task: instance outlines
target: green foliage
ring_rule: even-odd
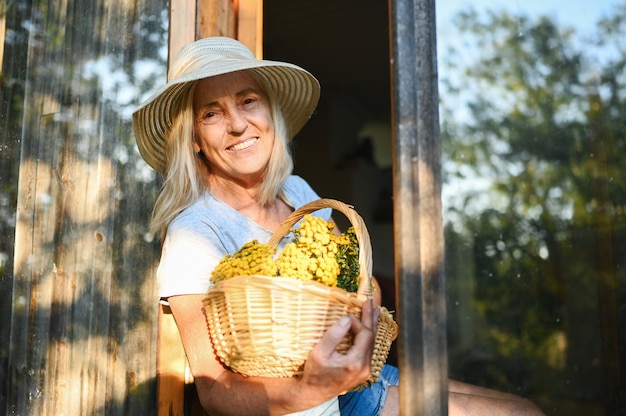
[[[358,261],[359,255],[359,248],[354,227],[350,226],[344,234],[349,238],[349,244],[339,244],[336,256],[337,263],[339,264],[340,270],[337,280],[337,286],[349,292],[355,293],[358,291],[359,281],[358,281],[360,270]]]
[[[459,202],[447,212],[456,222],[447,229],[448,252],[470,249],[471,267],[448,267],[452,290],[458,279],[475,278],[473,307],[479,319],[476,338],[482,352],[494,363],[490,380],[500,389],[515,384],[518,388],[538,392],[546,389],[565,400],[583,400],[611,410],[612,403],[603,403],[604,388],[626,401],[623,373],[620,381],[606,369],[625,364],[620,358],[626,356],[626,322],[618,316],[617,305],[626,303],[625,275],[620,265],[624,261],[626,225],[626,142],[624,125],[626,118],[626,52],[622,45],[626,32],[626,5],[621,5],[598,24],[598,31],[591,40],[578,37],[574,29],[562,28],[548,17],[532,18],[492,12],[482,16],[470,9],[458,15],[456,21],[464,46],[480,51],[466,62],[459,59],[463,52],[457,48],[444,56],[443,64],[458,77],[442,79],[442,134],[447,161],[444,174],[449,181],[461,181]],[[466,373],[473,367],[465,350],[451,358],[451,368],[465,378],[479,375]],[[524,372],[500,365],[504,361],[515,361]],[[606,339],[617,339],[617,350],[610,352]],[[467,118],[455,117],[462,105],[467,109]],[[451,340],[461,339],[458,328],[452,328]],[[488,187],[471,187],[480,181]]]

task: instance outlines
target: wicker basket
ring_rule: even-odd
[[[371,296],[371,243],[363,220],[351,207],[339,201],[328,199],[322,199],[312,202],[293,212],[284,222],[267,243],[275,246],[305,214],[326,208],[331,208],[341,212],[349,219],[354,228],[359,245],[359,288],[357,293],[349,293],[342,289],[329,287],[321,283],[285,277],[251,276],[240,276],[222,281],[212,286],[204,300],[208,328],[216,354],[225,366],[236,372],[249,376],[289,377],[301,374],[308,353],[332,324],[349,313],[360,316],[362,303]],[[372,376],[368,383],[376,382],[387,358],[392,342],[397,336],[397,326],[388,310],[382,306],[378,322],[374,353],[372,359]],[[338,347],[338,351],[345,352],[353,341],[347,336]]]

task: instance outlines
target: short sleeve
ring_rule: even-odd
[[[173,295],[207,293],[210,286],[210,276],[215,265],[223,258],[226,253],[212,229],[207,226],[202,227],[182,220],[172,222],[169,228],[163,246],[160,263],[157,272],[159,298],[166,298]]]

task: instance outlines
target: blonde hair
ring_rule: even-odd
[[[174,218],[198,199],[207,188],[202,174],[207,168],[204,161],[194,151],[195,129],[193,105],[194,92],[197,81],[191,82],[178,100],[172,106],[172,126],[166,139],[166,161],[167,167],[162,188],[154,207],[150,224],[151,232],[163,237],[168,226]],[[282,189],[293,168],[293,161],[289,145],[286,123],[284,117],[261,76],[252,70],[251,73],[268,99],[275,132],[273,148],[267,167],[265,177],[257,196],[258,204],[267,205],[277,198],[284,198]]]

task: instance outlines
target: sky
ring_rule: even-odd
[[[479,11],[485,9],[493,9],[497,10],[504,9],[514,14],[523,13],[531,16],[535,15],[546,14],[562,24],[574,26],[585,31],[591,30],[598,19],[608,13],[613,5],[621,3],[615,0],[570,0],[566,1],[560,0],[437,0],[436,5],[436,10],[438,26],[444,28],[456,11],[472,6]]]
[[[437,37],[439,60],[441,61],[449,45],[456,44],[458,50],[462,51],[467,46],[463,40],[458,37],[458,32],[453,23],[453,19],[460,11],[473,7],[483,17],[486,10],[495,11],[505,11],[513,15],[525,15],[532,19],[542,15],[546,15],[559,26],[563,28],[568,27],[574,28],[579,39],[586,38],[596,33],[596,23],[602,18],[607,17],[618,4],[626,4],[626,0],[570,0],[566,1],[560,0],[436,0]],[[440,74],[444,75],[445,67],[439,66]]]

